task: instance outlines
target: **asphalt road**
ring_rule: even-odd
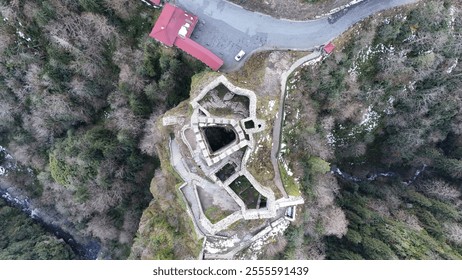
[[[262,50],[290,49],[295,50],[311,50],[330,41],[344,32],[355,23],[373,14],[383,10],[402,5],[416,2],[419,0],[365,0],[357,4],[324,18],[308,21],[297,21],[283,20],[246,10],[241,7],[224,0],[172,0],[173,3],[197,15],[200,21],[192,35],[194,40],[205,46],[224,60],[224,65],[220,70],[225,72],[237,69],[249,58],[251,53]],[[248,54],[239,62],[234,61],[234,57],[242,49]]]

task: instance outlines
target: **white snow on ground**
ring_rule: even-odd
[[[342,6],[336,7],[338,8],[333,9],[327,13],[316,16],[316,18],[322,18],[333,14],[339,11],[361,2],[365,0],[352,0],[352,1],[347,4],[346,4]]]
[[[32,41],[31,40],[31,38],[26,36],[24,33],[18,30],[17,31],[17,35],[18,33],[19,37],[27,41],[28,42]]]
[[[273,108],[276,102],[275,100],[271,100],[270,102],[269,100],[268,107],[268,108],[270,112]]]
[[[458,63],[458,58],[456,58],[454,62],[446,71],[447,74],[453,73],[452,72],[457,65]]]
[[[349,139],[353,139],[359,134],[366,132],[370,132],[374,130],[379,124],[380,116],[377,112],[373,110],[372,106],[369,106],[364,114],[360,123],[349,130],[346,137],[337,139],[333,132],[329,132],[326,137],[328,145],[334,145],[338,144],[341,145],[345,144]],[[340,124],[338,129],[345,131],[346,128]],[[391,105],[392,107],[394,99],[391,98]],[[393,108],[391,107],[390,111]]]
[[[366,112],[363,116],[363,119],[359,125],[363,127],[365,130],[371,132],[376,126],[377,128],[379,116],[378,113],[372,110],[372,106],[369,106]]]
[[[456,11],[454,6],[451,6],[449,10],[449,14],[451,18],[449,24],[449,28],[452,30],[454,30],[455,17],[455,13]]]
[[[332,132],[329,132],[326,137],[327,137],[327,141],[329,145],[335,145],[336,141],[336,139]]]
[[[254,154],[257,154],[259,149],[260,148],[264,146],[260,144],[261,145],[257,145],[255,150]]]
[[[32,209],[31,214],[30,212],[30,217],[33,218],[38,217],[40,212],[40,211],[36,209]]]
[[[394,113],[394,104],[395,98],[392,96],[390,96],[387,102],[388,106],[387,107],[384,111],[385,114],[390,115]]]
[[[0,146],[0,153],[2,153],[2,151],[5,155],[5,159],[9,159],[10,160],[14,158],[10,155],[12,154],[9,154],[3,146]]]
[[[14,170],[19,171],[23,170],[18,166],[16,162],[12,161],[14,159],[12,155],[8,153],[4,147],[2,146],[0,146],[0,153],[3,153],[5,159],[10,160],[6,162],[5,161],[3,166],[0,166],[0,176],[4,176],[7,177],[8,175],[8,171]]]
[[[353,76],[357,76],[361,70],[361,64],[364,63],[373,55],[381,53],[387,53],[392,54],[395,52],[395,48],[392,46],[386,46],[383,44],[377,44],[379,45],[373,47],[369,46],[360,50],[356,56],[356,58],[353,62],[352,66],[348,71],[352,77]]]
[[[308,61],[303,64],[303,66],[314,65],[315,65],[321,61],[322,61],[324,57],[323,56],[319,56],[318,58],[311,60]]]
[[[289,176],[293,176],[293,172],[291,171],[287,162],[282,156],[281,159],[280,157],[283,166]]]
[[[212,254],[217,254],[225,252],[235,247],[241,240],[235,235],[233,237],[226,239],[218,241],[212,242],[207,241],[205,244],[204,250]]]
[[[276,225],[268,232],[256,240],[251,244],[247,250],[247,254],[246,254],[240,258],[243,259],[247,259],[256,260],[261,253],[264,246],[268,244],[273,241],[273,240],[279,236],[281,236],[291,223],[288,220],[284,219],[281,222]]]
[[[287,147],[286,143],[282,142],[280,147],[280,151],[281,153],[285,153],[286,151],[286,147]]]

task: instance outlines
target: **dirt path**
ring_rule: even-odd
[[[271,160],[275,173],[274,182],[284,195],[285,197],[289,197],[288,196],[283,185],[279,169],[278,160],[282,136],[282,128],[284,116],[284,106],[286,91],[286,86],[287,80],[291,73],[306,62],[319,58],[322,52],[316,51],[298,60],[285,72],[281,76],[281,90],[279,110],[274,123],[273,134],[273,142],[271,154]]]

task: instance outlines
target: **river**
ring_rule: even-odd
[[[386,172],[379,172],[373,173],[369,175],[365,178],[360,178],[347,173],[340,170],[337,166],[333,166],[331,169],[331,173],[336,175],[341,178],[348,181],[355,182],[370,181],[374,181],[378,178],[383,177],[398,177],[401,176],[397,173],[392,171]],[[415,182],[420,175],[426,170],[427,166],[427,165],[424,164],[421,168],[417,169],[413,176],[413,177],[406,181],[401,182],[405,185],[410,185]]]
[[[19,168],[13,157],[8,153],[6,149],[0,146],[0,196],[7,204],[9,206],[19,209],[44,228],[48,232],[54,235],[56,238],[61,239],[69,245],[72,250],[79,259],[90,260],[97,258],[101,249],[100,243],[97,239],[80,236],[72,223],[69,222],[63,217],[51,209],[49,210],[43,210],[35,206],[33,202],[14,187],[7,187],[4,182],[1,181],[1,176],[7,176],[11,173],[13,173]],[[69,230],[63,229],[64,225]]]
[[[23,199],[15,197],[2,186],[0,186],[0,197],[6,202],[8,206],[19,209],[44,228],[48,232],[54,235],[56,238],[61,239],[68,244],[78,259],[91,260],[96,259],[101,249],[101,245],[96,239],[78,238],[82,241],[77,241],[75,237],[69,232],[64,230],[58,225],[48,221],[49,217],[45,217],[47,214],[32,206],[31,202],[27,198]]]

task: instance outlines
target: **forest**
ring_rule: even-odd
[[[268,248],[265,257],[291,259],[462,259],[461,193],[462,165],[462,65],[462,7],[458,0],[432,0],[382,13],[357,25],[334,41],[337,47],[334,53],[318,64],[305,67],[292,76],[285,109],[284,141],[287,145],[284,156],[307,203],[298,209],[297,220],[280,240]],[[159,11],[137,0],[0,0],[0,145],[34,176],[27,178],[20,172],[1,177],[0,183],[13,186],[42,209],[50,209],[66,218],[81,234],[99,239],[103,247],[102,258],[118,259],[152,257],[166,259],[197,255],[200,249],[190,233],[191,222],[175,196],[154,205],[149,187],[155,173],[157,185],[176,185],[162,176],[155,143],[159,143],[156,122],[162,114],[188,98],[193,75],[207,70],[203,64],[176,49],[162,47],[148,36]],[[0,259],[72,259],[77,258],[63,242],[49,235],[28,217],[0,201]],[[147,207],[146,217],[153,220],[140,231],[135,251],[130,253],[142,212]],[[155,199],[167,192],[158,186]],[[165,217],[173,211],[182,215]],[[341,170],[343,177],[329,170]]]
[[[286,235],[288,246],[279,257],[288,258],[368,259],[462,259],[461,199],[462,159],[462,69],[460,61],[462,53],[462,33],[461,6],[459,2],[434,0],[385,12],[377,17],[367,19],[333,42],[337,45],[336,51],[322,62],[305,68],[291,78],[297,86],[289,91],[286,107],[287,120],[284,135],[289,151],[286,155],[293,171],[300,180],[303,191],[308,203],[302,211],[302,221],[290,228]],[[313,159],[327,163],[334,172],[318,171],[312,163]]]
[[[140,1],[120,0],[0,0],[0,144],[21,164],[31,169],[35,179],[25,181],[20,174],[1,178],[4,184],[13,185],[45,209],[50,208],[67,218],[82,234],[99,238],[108,258],[128,258],[141,213],[152,199],[148,186],[159,163],[152,140],[156,137],[155,122],[162,113],[188,98],[192,75],[206,69],[204,65],[175,49],[164,48],[147,36],[160,12]]]
[[[8,206],[0,199],[0,260],[14,259],[23,260],[39,259],[44,260],[54,259],[59,260],[67,260],[76,258],[74,254],[69,246],[61,240],[56,240],[56,238],[49,233],[45,232],[41,227],[19,210]]]

